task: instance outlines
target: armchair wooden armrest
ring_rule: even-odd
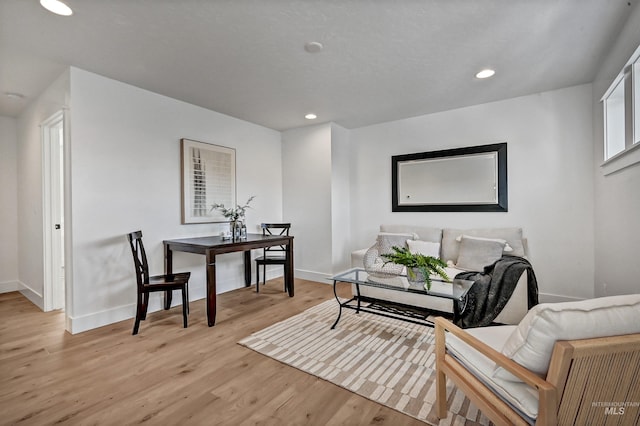
[[[499,397],[495,390],[480,380],[463,364],[448,352],[445,343],[446,331],[491,360],[536,390],[538,394],[538,414],[535,420],[536,425],[606,424],[612,414],[624,415],[624,419],[617,418],[627,424],[636,424],[640,419],[640,367],[640,333],[585,339],[556,341],[551,355],[547,376],[543,379],[443,318],[436,318],[435,323],[436,345],[436,400],[438,417],[443,418],[447,416],[446,379],[450,378],[479,409],[497,425],[524,425],[528,423],[514,408]],[[615,411],[605,403],[630,403],[623,411]]]
[[[444,318],[435,318],[436,350],[436,399],[438,417],[443,418],[447,417],[446,378],[450,377],[456,384],[476,405],[484,413],[497,424],[512,425],[527,425],[526,421],[496,394],[477,378],[446,351],[445,331],[449,332],[477,351],[482,354],[538,391],[539,407],[538,423],[543,424],[556,424],[557,391],[553,385],[474,337]]]

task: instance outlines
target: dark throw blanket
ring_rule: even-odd
[[[531,264],[524,258],[513,256],[503,255],[503,257],[491,265],[485,267],[483,272],[465,272],[458,274],[455,278],[474,281],[473,285],[467,294],[466,301],[457,301],[460,313],[454,320],[455,324],[462,328],[480,327],[490,325],[502,310],[511,297],[521,274],[526,271],[528,284],[528,310],[538,304],[538,292],[537,281]]]

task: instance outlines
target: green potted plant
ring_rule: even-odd
[[[222,215],[230,221],[230,229],[232,238],[236,239],[236,234],[240,234],[240,230],[244,223],[246,210],[250,208],[250,204],[255,197],[255,195],[250,197],[243,206],[238,205],[234,208],[226,208],[224,204],[213,204],[210,211],[216,210],[220,211]]]
[[[431,273],[435,274],[441,277],[447,282],[451,281],[444,269],[447,266],[445,262],[438,258],[427,256],[420,254],[411,253],[408,248],[393,246],[392,249],[394,253],[380,255],[388,260],[384,263],[394,263],[404,265],[407,270],[407,277],[410,282],[420,282],[424,281],[424,287],[428,292],[431,287]]]

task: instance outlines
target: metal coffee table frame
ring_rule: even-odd
[[[439,297],[456,301],[463,301],[461,310],[457,303],[453,303],[454,313],[454,318],[460,315],[466,304],[466,295],[474,281],[460,280],[454,279],[452,283],[446,285],[451,287],[451,292],[445,291],[437,291],[432,287],[431,291],[411,287],[407,289],[375,282],[369,280],[367,272],[362,268],[353,268],[332,277],[334,295],[340,307],[338,316],[330,329],[334,329],[340,320],[343,308],[355,310],[357,314],[362,311],[390,318],[400,319],[409,322],[434,327],[433,322],[427,319],[428,315],[439,311],[399,303],[391,301],[362,296],[360,292],[360,286],[378,287],[395,291],[427,295],[435,297]],[[355,284],[356,295],[345,301],[341,301],[337,293],[337,286],[338,282]],[[441,279],[431,281],[444,283]]]

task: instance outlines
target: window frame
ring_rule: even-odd
[[[604,175],[608,175],[640,162],[640,139],[640,45],[605,92],[601,100],[603,107],[603,138],[604,160],[601,166]],[[609,147],[609,126],[612,120],[608,120],[607,102],[621,83],[624,83],[623,98],[623,108],[624,126],[622,130],[624,135],[624,149],[608,157]]]

